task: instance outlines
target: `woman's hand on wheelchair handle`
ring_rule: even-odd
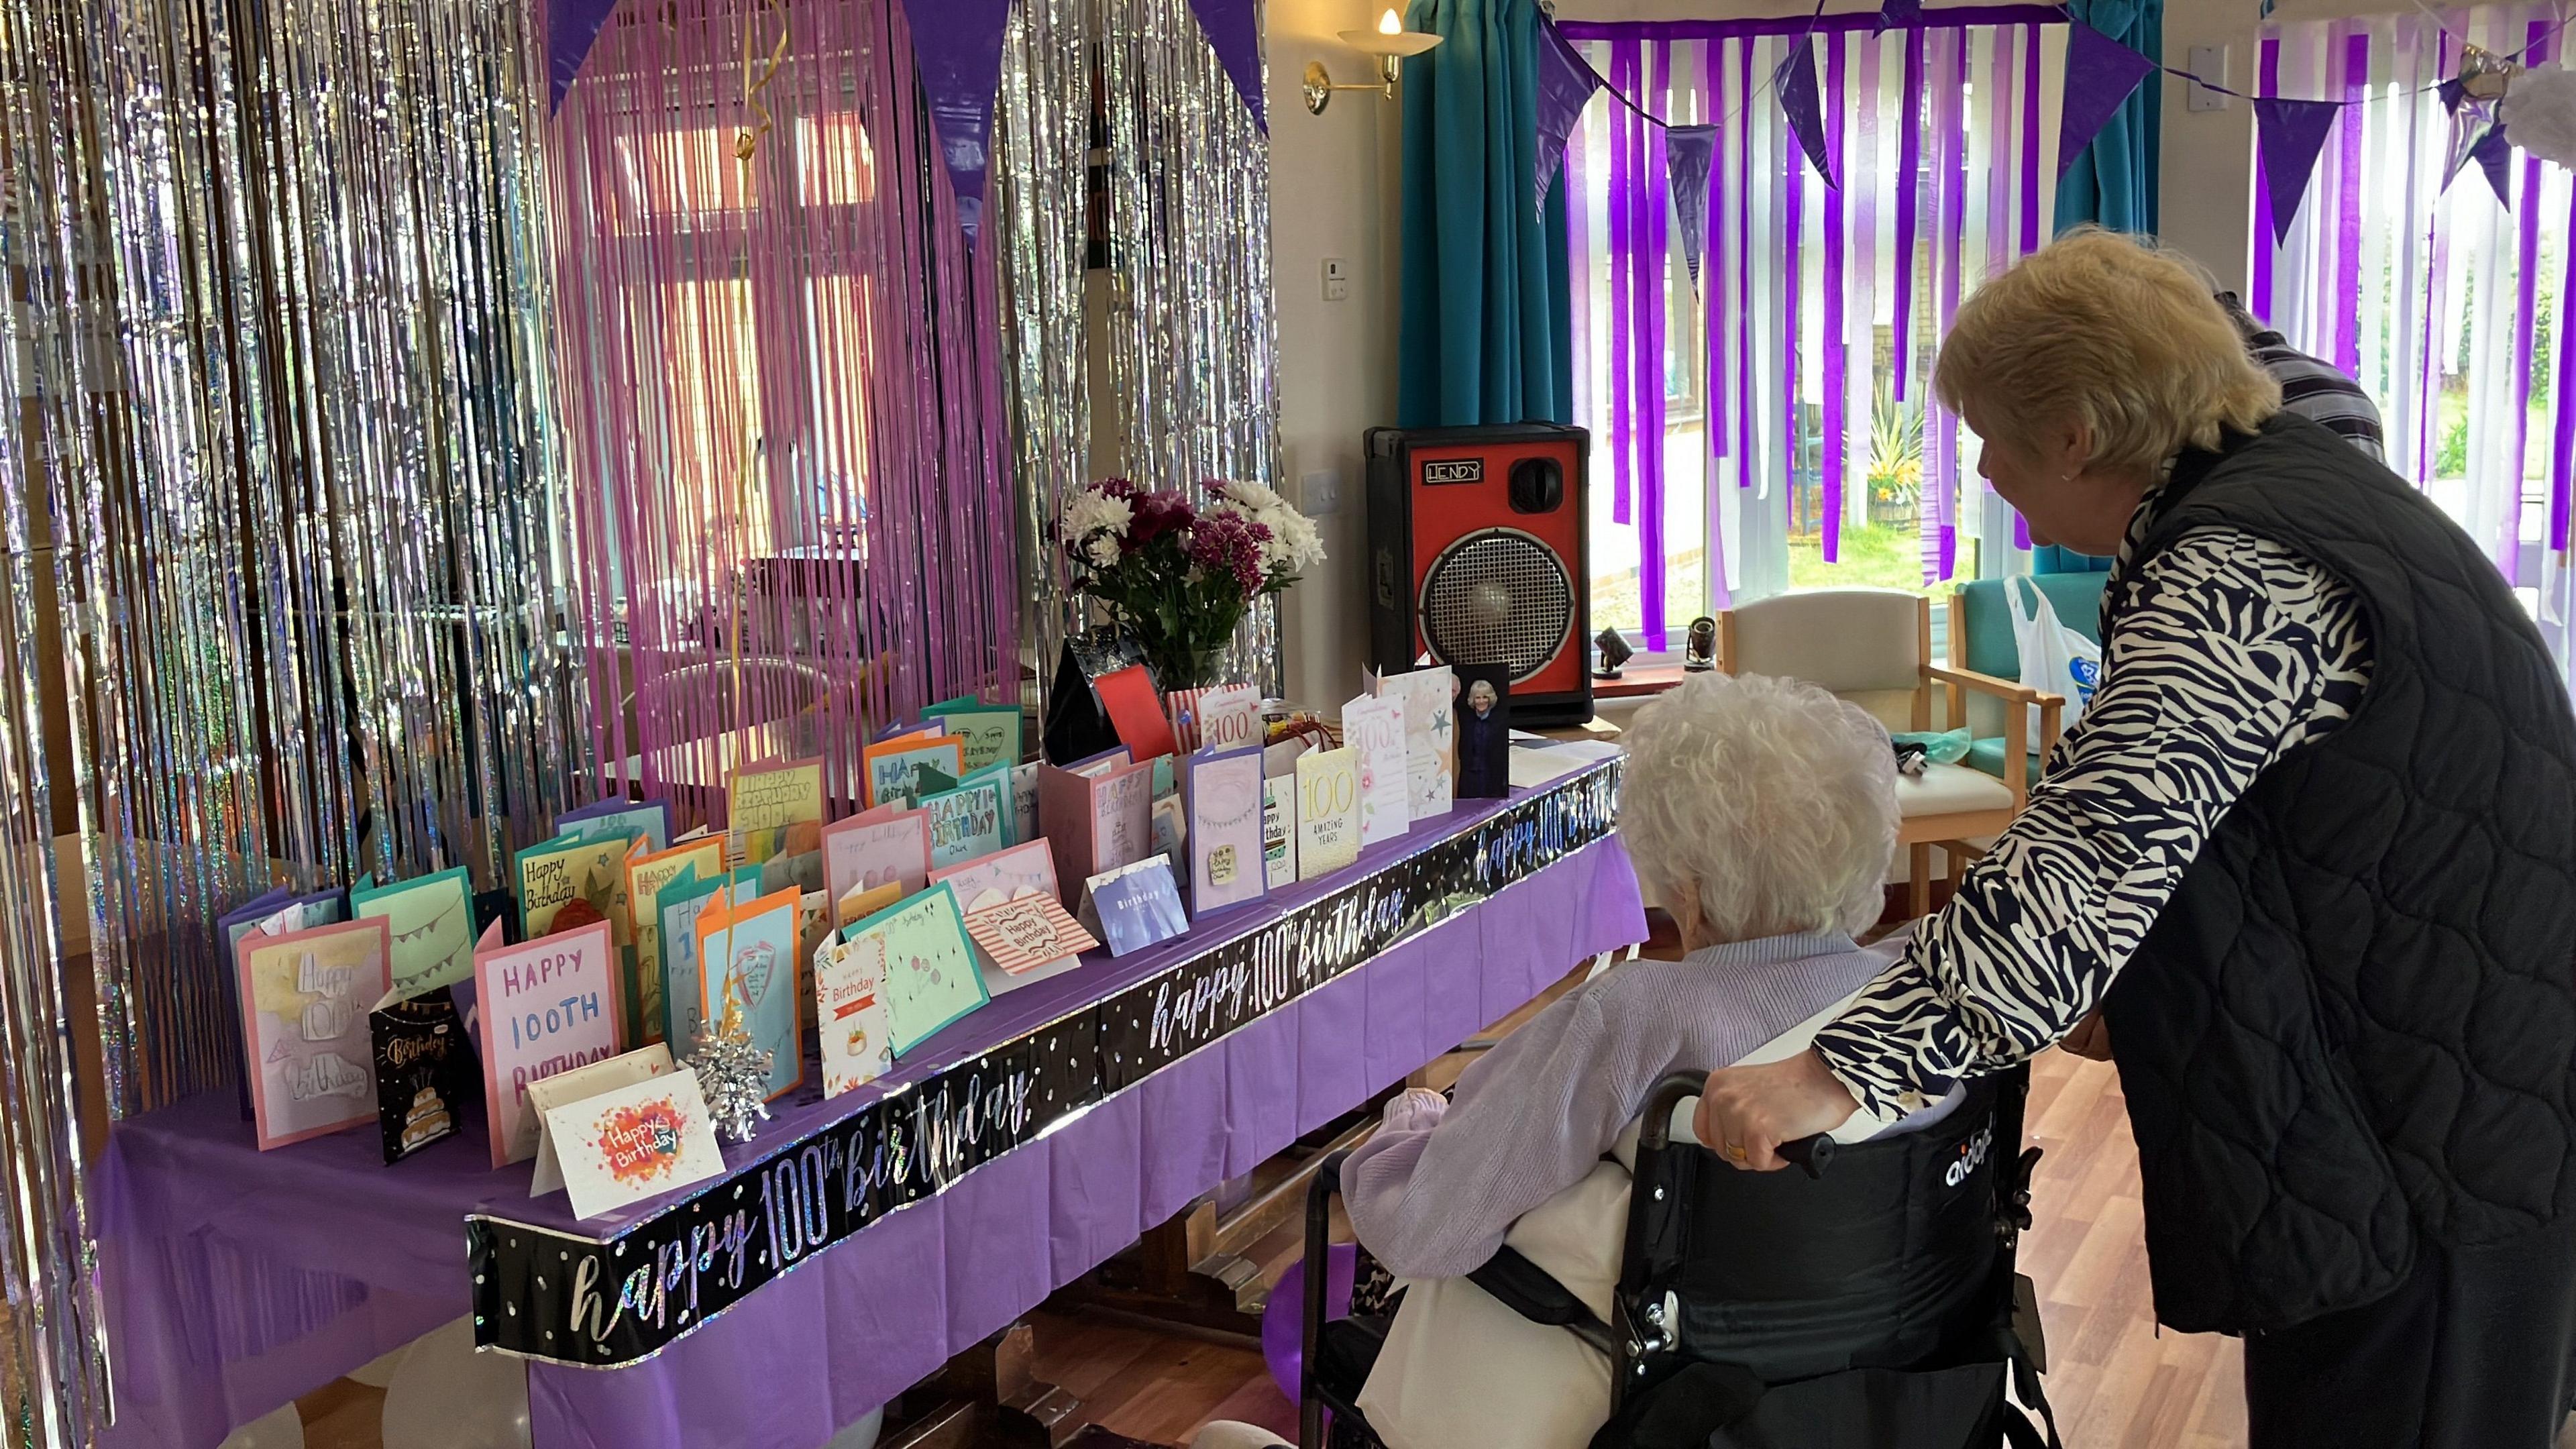
[[[1738,1168],[1772,1172],[1788,1165],[1774,1150],[1781,1144],[1837,1128],[1857,1110],[1857,1103],[1812,1048],[1778,1062],[1720,1069],[1708,1075],[1694,1117],[1694,1131],[1701,1143]]]

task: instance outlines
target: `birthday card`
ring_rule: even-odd
[[[352,913],[358,919],[384,918],[390,931],[394,995],[407,998],[434,988],[452,985],[471,978],[475,935],[471,904],[472,887],[467,870],[461,867],[350,894]]]
[[[1017,842],[1034,842],[1041,838],[1040,798],[1038,781],[1040,766],[1036,761],[1011,767],[1010,775],[1015,821],[1011,838]]]
[[[906,895],[926,888],[932,866],[930,820],[924,811],[895,809],[848,818],[828,826],[823,834],[824,888],[837,902],[855,889],[871,890],[887,884],[899,885]]]
[[[968,937],[1010,985],[1054,974],[1054,968],[1074,965],[1080,953],[1102,944],[1072,916],[1052,893],[1028,890],[1005,898],[999,891],[985,894],[963,917]]]
[[[712,906],[700,914],[695,924],[699,958],[702,1018],[721,1021],[728,1004],[737,1008],[754,1045],[771,1053],[768,1099],[776,1100],[802,1083],[799,936],[801,895],[790,889],[729,906]]]
[[[1268,891],[1263,861],[1263,757],[1260,749],[1247,745],[1224,751],[1206,751],[1188,757],[1185,793],[1188,810],[1186,850],[1191,872],[1190,908],[1194,918],[1262,899]]]
[[[1158,855],[1094,876],[1087,881],[1080,922],[1116,956],[1123,956],[1185,933],[1189,926],[1168,858]]]
[[[944,882],[845,929],[844,940],[854,947],[883,953],[885,992],[893,1053],[898,1059],[949,1024],[986,1003],[990,997],[964,931],[954,892]]]
[[[928,822],[930,837],[930,858],[933,868],[957,864],[997,850],[1010,843],[1009,829],[1012,821],[1007,774],[997,770],[967,781],[948,791],[921,796],[920,807]]]
[[[935,869],[930,874],[931,883],[949,882],[958,900],[970,907],[994,890],[1008,898],[1028,889],[1061,898],[1053,854],[1047,841],[1034,839],[951,866]]]
[[[1448,814],[1454,806],[1456,763],[1455,675],[1450,666],[1440,665],[1371,679],[1370,692],[1382,698],[1400,698],[1405,709],[1407,770],[1411,820],[1417,822]]]
[[[659,945],[665,1018],[662,1029],[666,1043],[683,1056],[695,1049],[702,1020],[703,995],[701,990],[695,924],[700,914],[729,900],[730,878],[724,875],[700,876],[692,865],[664,885],[656,897],[660,920]]]
[[[629,944],[617,922],[624,913],[625,865],[631,842],[623,836],[592,839],[560,838],[522,849],[515,857],[523,938],[532,941],[556,931],[597,922],[609,923],[614,944]]]
[[[1268,774],[1262,780],[1262,826],[1264,873],[1267,887],[1275,891],[1295,883],[1298,878],[1297,860],[1296,785],[1293,770],[1286,775]]]
[[[241,939],[248,934],[280,935],[348,919],[342,894],[334,889],[298,897],[282,886],[269,891],[219,918],[216,926],[228,957],[237,949]]]
[[[643,838],[649,851],[658,852],[670,847],[672,832],[672,811],[669,802],[660,800],[633,802],[620,796],[607,798],[556,817],[557,838]]]
[[[961,778],[997,766],[1015,766],[1022,756],[1022,712],[1018,706],[989,704],[967,699],[937,705],[925,712],[925,723],[961,741]]]
[[[390,987],[390,941],[385,922],[376,919],[329,924],[279,935],[245,934],[236,947],[235,965],[258,1148],[264,1151],[335,1132],[375,1116],[376,1098],[368,1014]]]
[[[1123,749],[1065,767],[1042,765],[1040,773],[1041,807],[1060,882],[1072,883],[1148,855],[1152,836],[1153,771],[1150,763],[1135,763]]]
[[[539,1197],[565,1186],[556,1141],[546,1119],[554,1108],[595,1097],[678,1069],[667,1044],[656,1044],[567,1071],[529,1084],[528,1098],[539,1125],[539,1140],[532,1173],[530,1197]]]
[[[1357,751],[1348,746],[1334,749],[1311,751],[1299,757],[1294,770],[1297,787],[1297,863],[1299,880],[1313,880],[1356,862],[1360,846],[1360,769]]]
[[[527,1098],[529,1083],[618,1055],[620,1040],[617,952],[608,923],[602,920],[513,946],[488,940],[476,950],[474,979],[483,1050],[485,1101],[492,1165],[497,1168],[534,1155],[539,1127]]]
[[[759,864],[774,855],[800,853],[814,848],[812,841],[825,818],[824,763],[819,758],[744,766],[733,774],[728,785],[727,831],[743,839],[741,861]]]
[[[631,856],[626,863],[626,896],[632,928],[634,969],[627,977],[624,999],[639,1045],[663,1040],[669,1016],[664,1000],[661,894],[678,880],[713,880],[724,871],[724,843],[719,838],[703,837],[664,850]]]
[[[1199,744],[1201,748],[1226,749],[1262,743],[1261,692],[1253,685],[1240,683],[1210,688],[1200,693],[1196,706]]]
[[[837,930],[823,941],[813,957],[821,1063],[826,1098],[837,1096],[881,1077],[893,1067],[892,1036],[885,994],[886,961],[884,942],[874,935],[853,943]]]
[[[863,751],[865,802],[870,808],[897,801],[909,805],[924,792],[919,776],[928,767],[953,782],[965,774],[962,739],[954,735],[900,737],[866,746]]]
[[[1400,696],[1381,698],[1364,695],[1345,704],[1341,725],[1347,747],[1354,751],[1359,771],[1360,845],[1366,846],[1403,835],[1410,825],[1409,770],[1407,758],[1405,700]]]
[[[1098,677],[1093,688],[1118,737],[1135,760],[1143,761],[1175,753],[1178,747],[1168,717],[1164,714],[1151,672],[1140,663]]]
[[[575,1219],[587,1220],[627,1205],[722,1175],[725,1165],[696,1072],[684,1069],[553,1108],[545,1117],[550,1139],[555,1143]]]
[[[406,999],[398,995],[381,1003],[368,1015],[375,1071],[377,1111],[386,1163],[393,1163],[457,1132],[459,1112],[475,1090],[477,1065],[450,988],[442,985]]]

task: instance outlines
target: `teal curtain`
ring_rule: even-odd
[[[2151,235],[2159,231],[2159,175],[2162,75],[2150,73],[2061,178],[2056,195],[2056,226],[2059,231],[2092,222],[2114,231]],[[2163,0],[2070,0],[2072,16],[2161,64]]]
[[[1536,0],[1414,0],[1408,27],[1444,36],[1444,44],[1403,64],[1402,235],[1398,423],[1413,427],[1570,420],[1570,358],[1567,232],[1561,174],[1542,209],[1535,192],[1535,110],[1539,15]]]

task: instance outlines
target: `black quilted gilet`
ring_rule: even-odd
[[[2105,1000],[2106,1019],[2138,1143],[2157,1317],[2182,1331],[2262,1332],[2372,1301],[2395,1288],[2411,1268],[2419,1238],[2461,1247],[2510,1238],[2551,1221],[2576,1203],[2576,725],[2560,675],[2530,618],[2471,539],[2413,488],[2318,425],[2286,414],[2221,454],[2186,453],[2138,561],[2191,531],[2216,525],[2271,539],[2313,561],[2360,594],[2372,648],[2371,680],[2351,720],[2268,767],[2221,823]],[[2107,600],[2106,638],[2126,600]]]

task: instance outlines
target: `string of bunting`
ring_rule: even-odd
[[[2186,68],[2164,65],[2080,20],[2063,3],[2052,5],[2068,26],[2059,143],[2059,175],[2063,175],[2147,77],[2162,71],[2218,94],[2247,100],[2255,109],[2265,182],[2278,242],[2285,240],[2325,141],[2342,111],[2366,98],[2317,100],[2255,95],[2209,81]],[[2576,141],[2576,76],[2557,70],[2531,72],[2531,93],[2509,139],[2502,104],[2508,83],[2569,23],[2564,19],[2520,50],[2500,56],[2473,46],[2466,48],[2460,74],[2426,89],[2438,91],[2455,120],[2444,186],[2471,160],[2477,160],[2501,203],[2507,203],[2507,157],[2517,143],[2561,165],[2576,165],[2576,145],[2556,146],[2561,133]],[[1561,163],[1572,127],[1596,89],[1665,133],[1675,200],[1684,218],[1686,250],[1696,279],[1697,248],[1689,234],[1705,187],[1706,159],[1720,125],[1672,123],[1648,111],[1603,79],[1551,18],[1541,22],[1535,193],[1542,203]],[[1816,75],[1815,36],[1825,12],[1821,2],[1766,83],[1726,118],[1730,123],[1763,94],[1777,94],[1792,135],[1828,189],[1840,185],[1831,170]],[[1927,16],[1919,0],[1886,0],[1877,17],[1877,32],[1923,27]]]

